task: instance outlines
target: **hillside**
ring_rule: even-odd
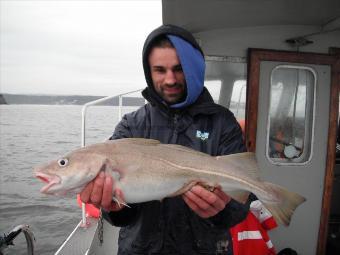
[[[0,94],[0,104],[28,104],[51,105],[82,105],[88,102],[102,98],[104,96],[87,96],[67,95],[63,96],[55,95],[30,95],[8,94]],[[138,106],[144,104],[144,98],[130,97],[123,97],[123,105],[132,106]],[[118,98],[115,98],[101,105],[118,105]]]

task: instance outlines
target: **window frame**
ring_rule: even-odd
[[[273,82],[273,74],[276,70],[281,69],[294,69],[307,70],[311,72],[314,78],[313,87],[313,103],[311,106],[312,115],[310,117],[312,118],[311,123],[312,123],[311,132],[305,129],[304,136],[304,142],[308,141],[309,137],[311,138],[310,143],[307,144],[310,148],[310,153],[308,159],[302,162],[298,162],[297,160],[304,157],[306,153],[305,148],[299,158],[295,159],[285,159],[279,160],[281,159],[274,160],[270,157],[269,153],[270,133],[270,123],[271,125],[270,117],[270,110],[268,113],[267,119],[266,142],[266,150],[265,155],[267,159],[271,164],[276,165],[282,165],[287,166],[291,165],[294,166],[301,165],[305,165],[309,163],[313,159],[314,143],[315,122],[316,104],[316,87],[318,78],[316,71],[312,68],[307,66],[299,65],[294,65],[280,64],[276,66],[271,70],[270,81],[270,85],[269,102],[268,109],[270,109],[271,97],[272,96],[271,89]],[[305,109],[308,107],[307,105]],[[304,125],[307,126],[309,125]]]

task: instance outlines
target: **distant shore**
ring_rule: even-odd
[[[9,105],[14,104],[28,104],[51,105],[83,105],[86,103],[105,97],[106,96],[92,96],[70,95],[35,95],[13,94],[0,94],[0,104],[5,104]],[[123,97],[123,105],[128,106],[139,106],[144,104],[145,100],[141,97]],[[100,105],[107,105],[116,106],[120,103],[118,97],[110,100]]]

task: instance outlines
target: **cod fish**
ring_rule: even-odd
[[[56,195],[79,192],[102,171],[111,174],[114,180],[114,189],[121,189],[126,203],[138,203],[155,200],[161,200],[165,198],[179,195],[185,192],[195,185],[200,184],[205,187],[219,187],[232,198],[241,203],[246,203],[250,192],[256,195],[259,199],[272,214],[279,224],[289,225],[291,217],[297,206],[304,202],[305,198],[280,186],[268,182],[260,181],[259,172],[254,153],[248,152],[216,157],[179,145],[169,144],[162,144],[157,140],[137,138],[126,138],[90,145],[76,150],[60,158],[45,165],[35,168],[35,176],[47,184],[39,191],[43,193]]]

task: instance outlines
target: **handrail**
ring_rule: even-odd
[[[117,97],[119,98],[118,119],[119,121],[122,117],[122,107],[123,99],[122,101],[123,96],[124,96],[138,92],[142,90],[143,89],[139,89],[137,90],[131,91],[117,95],[109,96],[92,101],[89,102],[83,105],[82,110],[82,128],[81,126],[82,131],[81,142],[81,147],[85,146],[85,138],[86,118],[87,108],[107,101]],[[81,226],[86,227],[87,222],[86,221],[86,214],[85,203],[82,203],[82,221]]]

